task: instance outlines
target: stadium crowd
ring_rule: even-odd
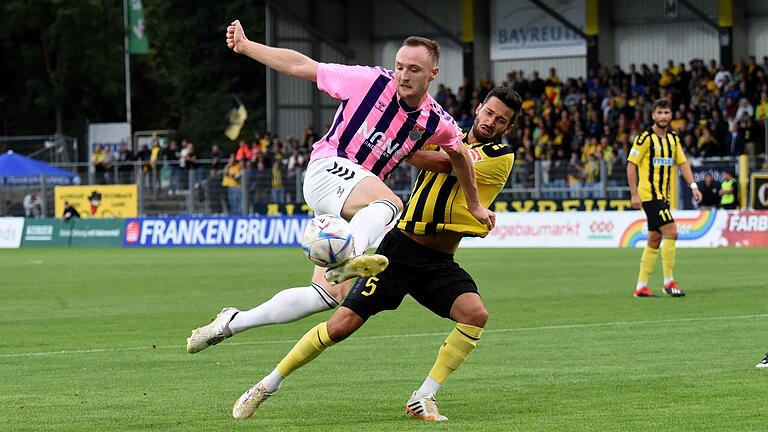
[[[672,127],[680,136],[687,154],[696,161],[700,158],[751,153],[762,145],[768,113],[768,55],[759,63],[753,55],[747,61],[739,59],[730,70],[713,60],[694,59],[685,64],[668,61],[666,67],[631,64],[628,71],[617,66],[590,71],[587,77],[561,79],[553,67],[545,79],[536,71],[529,77],[522,71],[510,71],[502,84],[511,86],[524,98],[523,112],[514,131],[503,139],[515,149],[517,162],[511,183],[531,188],[534,181],[534,162],[540,162],[542,184],[566,191],[545,194],[547,198],[568,197],[590,197],[597,188],[602,163],[606,166],[611,186],[625,186],[624,168],[634,136],[651,126],[650,110],[653,100],[662,97],[670,99],[675,109]],[[240,188],[245,181],[252,194],[252,202],[294,202],[297,180],[308,161],[312,145],[321,135],[311,126],[306,126],[301,135],[281,137],[268,132],[240,141],[236,149],[227,156],[218,144],[201,153],[208,159],[199,160],[195,145],[185,140],[161,148],[156,141],[135,154],[125,146],[116,153],[107,148],[97,150],[92,159],[99,183],[112,183],[132,181],[133,170],[129,163],[140,164],[144,173],[164,168],[170,194],[182,193],[188,188],[188,171],[193,171],[194,184],[198,184],[207,177],[218,194],[227,189],[225,202],[228,209],[240,208]],[[441,83],[437,86],[435,98],[457,121],[462,128],[471,128],[476,106],[497,83],[486,77],[475,83],[467,81],[455,92]],[[411,177],[397,169],[390,182],[407,188]],[[148,175],[147,185],[159,182]]]

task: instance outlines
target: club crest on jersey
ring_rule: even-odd
[[[409,133],[409,138],[414,141],[416,141],[420,139],[425,131],[425,129],[419,125],[417,123]]]

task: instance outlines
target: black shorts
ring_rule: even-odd
[[[462,294],[469,292],[477,293],[477,287],[471,276],[454,261],[453,255],[439,252],[423,246],[409,238],[396,227],[387,233],[376,252],[389,258],[389,265],[385,271],[374,277],[358,279],[344,301],[342,305],[352,310],[366,320],[370,317],[384,310],[393,310],[398,308],[406,294],[411,295],[416,301],[441,317],[450,318],[450,310],[455,300]]]
[[[671,223],[675,223],[667,202],[659,200],[648,201],[642,202],[642,207],[646,214],[647,218],[648,230],[660,232],[660,228],[665,225]]]

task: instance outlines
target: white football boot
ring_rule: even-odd
[[[232,412],[232,416],[236,419],[246,419],[250,418],[261,403],[271,396],[274,392],[270,393],[263,384],[259,382],[247,390],[234,404]]]
[[[448,418],[440,414],[433,393],[422,397],[417,397],[417,392],[414,392],[408,401],[405,410],[409,414],[418,419],[428,421],[446,421]]]
[[[386,269],[388,265],[388,260],[385,256],[377,254],[363,254],[351,258],[339,266],[333,268],[326,271],[325,276],[326,281],[332,285],[338,284],[346,280],[356,277],[369,277],[377,275]]]
[[[758,368],[768,368],[768,353],[766,353],[766,355],[764,359],[759,363],[755,366]]]
[[[205,349],[210,346],[217,344],[232,335],[228,330],[227,326],[235,314],[240,312],[237,308],[227,307],[222,310],[211,323],[193,330],[187,341],[186,349],[188,353],[196,353]]]

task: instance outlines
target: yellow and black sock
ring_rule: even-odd
[[[303,336],[277,366],[277,370],[282,377],[286,377],[294,371],[308,363],[317,357],[327,348],[335,344],[328,336],[327,322],[324,322],[314,327]]]
[[[676,239],[665,238],[661,248],[662,260],[663,274],[665,282],[673,279],[673,272],[675,263],[676,255]]]
[[[481,336],[483,328],[457,322],[456,326],[446,339],[442,346],[440,347],[436,361],[429,374],[430,377],[440,384],[444,382],[450,374],[460,366],[475,347]]]
[[[659,253],[659,249],[655,249],[650,247],[651,246],[646,246],[643,251],[641,259],[640,268],[638,279],[638,289],[641,285],[646,286],[649,280],[655,266]]]

